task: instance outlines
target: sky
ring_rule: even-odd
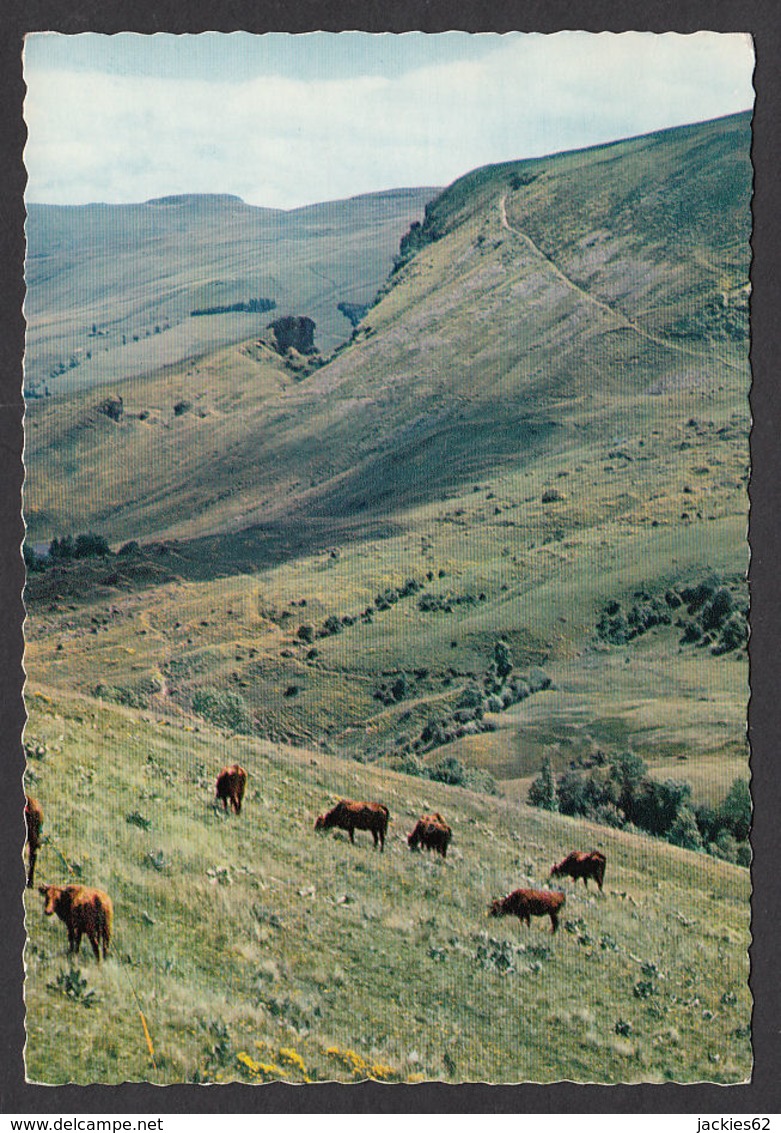
[[[639,33],[380,34],[319,32],[307,34],[97,35],[30,34],[24,47],[27,201],[59,204],[128,203],[181,193],[231,193],[254,205],[284,209],[391,188],[446,185],[475,167],[588,146],[752,108],[753,45],[747,35],[699,32],[692,35]]]

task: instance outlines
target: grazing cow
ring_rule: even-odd
[[[70,952],[78,953],[82,935],[86,933],[96,958],[100,962],[100,944],[102,944],[103,958],[106,958],[110,941],[113,916],[113,906],[110,897],[103,891],[78,885],[60,887],[48,885],[38,888],[44,898],[44,913],[48,916],[55,914],[64,922],[67,928]]]
[[[222,801],[224,810],[227,811],[229,802],[236,815],[240,814],[247,781],[247,772],[237,763],[224,768],[219,775],[216,782],[216,790],[215,803]]]
[[[446,859],[447,849],[452,837],[452,830],[439,813],[424,815],[418,820],[415,829],[407,837],[408,844],[413,851],[419,846],[429,850],[435,850],[440,853],[442,857]]]
[[[382,804],[340,800],[332,810],[318,817],[315,824],[315,830],[328,829],[335,827],[345,830],[349,833],[350,841],[354,844],[354,829],[371,831],[375,849],[379,841],[381,852],[384,851],[384,842],[390,817],[388,808]]]
[[[559,911],[565,902],[565,894],[557,891],[518,889],[503,898],[493,901],[489,909],[490,915],[495,917],[509,915],[516,916],[530,926],[530,916],[550,916],[553,934],[557,931]]]
[[[26,886],[32,889],[34,882],[34,874],[38,850],[41,843],[41,831],[43,823],[43,811],[38,801],[31,796],[26,795],[25,816],[27,835],[28,856],[29,856]]]
[[[581,877],[584,882],[584,886],[588,889],[588,880],[593,879],[598,885],[600,891],[602,891],[606,864],[606,857],[598,851],[587,853],[579,851],[574,851],[558,864],[553,866],[550,876],[568,876],[576,882]]]

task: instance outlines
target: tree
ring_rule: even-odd
[[[107,555],[111,552],[107,541],[103,536],[92,533],[79,534],[76,539],[73,553],[75,558],[94,557]]]
[[[583,816],[588,813],[590,803],[587,779],[583,774],[575,770],[568,770],[558,779],[557,788],[558,802],[560,812],[567,815],[578,815]]]
[[[640,793],[647,771],[646,765],[640,757],[631,752],[626,752],[619,756],[611,768],[610,777],[616,788],[614,800],[619,809],[623,811],[626,820],[635,823],[636,808]]]
[[[504,640],[500,640],[495,643],[493,660],[496,667],[497,675],[502,682],[506,680],[513,668],[513,659],[507,644]]]
[[[692,789],[688,783],[668,779],[661,783],[651,779],[645,779],[642,784],[641,791],[634,804],[635,816],[632,821],[641,828],[655,835],[667,837],[678,817],[681,810],[689,801]]]
[[[667,840],[680,847],[692,850],[703,850],[703,843],[694,813],[689,806],[682,806],[667,836]]]
[[[52,559],[71,559],[74,555],[74,545],[72,536],[68,535],[59,540],[55,537],[51,542],[49,550],[49,557]]]
[[[545,756],[539,775],[535,778],[530,787],[528,795],[529,804],[551,812],[559,810],[555,780],[549,755]]]
[[[28,543],[23,543],[23,558],[25,566],[28,572],[40,571],[44,569],[44,562],[42,558],[38,556],[32,547]]]
[[[729,830],[738,842],[746,841],[750,830],[752,805],[748,783],[743,778],[736,778],[733,783],[727,795],[717,809],[717,817],[719,826]]]

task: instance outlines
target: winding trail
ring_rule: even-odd
[[[508,219],[506,209],[506,193],[499,200],[500,219],[502,227],[523,241],[527,248],[539,259],[543,261],[550,271],[570,289],[609,316],[617,323],[617,327],[629,329],[646,340],[656,345],[685,355],[691,358],[699,358],[700,354],[692,349],[659,337],[645,330],[622,313],[596,298],[573,281],[540,249],[528,235],[511,225]],[[730,369],[739,370],[738,366],[714,352],[719,360]]]

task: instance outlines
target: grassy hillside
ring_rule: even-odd
[[[335,1080],[446,1081],[740,1081],[751,1072],[747,972],[749,872],[660,843],[444,786],[367,768],[323,754],[200,729],[170,727],[162,719],[80,698],[32,694],[27,739],[37,753],[27,773],[48,817],[38,877],[49,883],[83,882],[107,888],[116,903],[114,956],[99,967],[83,955],[72,976],[63,925],[43,918],[39,894],[27,893],[27,943],[28,1077],[42,1082]],[[562,926],[555,937],[535,919],[530,930],[485,916],[489,901],[521,884],[539,885],[566,850],[602,846],[609,863],[603,895],[564,883],[567,895]],[[382,856],[359,831],[353,848],[342,833],[315,835],[314,816],[342,794],[385,799],[393,817],[390,839]],[[422,809],[444,812],[455,832],[447,862],[410,853],[403,838]],[[214,776],[224,762],[239,758],[251,775],[244,812],[237,820],[211,809]],[[139,1007],[151,1033],[154,1065],[147,1049]]]
[[[25,373],[27,388],[58,393],[145,374],[260,333],[272,317],[281,314],[307,314],[317,321],[317,347],[328,352],[348,337],[351,327],[337,304],[370,302],[389,270],[400,237],[436,190],[424,189],[394,190],[287,211],[256,208],[232,196],[198,195],[163,198],[136,205],[28,205],[25,315],[28,325]],[[273,314],[220,314],[191,318],[191,311],[248,302],[249,298],[268,298],[276,304]]]
[[[166,533],[184,536],[257,523],[350,517],[357,523],[471,490],[474,482],[530,467],[542,455],[570,475],[596,463],[600,476],[612,459],[615,484],[634,476],[643,456],[642,488],[689,479],[694,447],[710,447],[732,429],[728,467],[746,473],[748,200],[751,182],[749,121],[739,116],[638,141],[484,171],[458,182],[438,199],[421,231],[419,250],[393,278],[385,296],[367,315],[351,343],[321,370],[270,389],[245,351],[226,365],[223,357],[170,369],[153,379],[122,385],[128,405],[123,420],[89,428],[98,396],[33,402],[29,414],[27,516],[34,539],[63,533],[75,525],[99,526],[111,540]],[[702,169],[725,190],[707,228],[701,210]],[[172,407],[182,397],[207,414],[172,422]],[[63,464],[83,477],[64,499],[59,489]],[[603,495],[593,473],[585,483],[570,481],[571,492]],[[223,444],[212,444],[214,424],[231,435],[229,465]],[[119,473],[91,481],[84,471],[98,463]],[[154,450],[155,491],[142,491]],[[691,451],[670,468],[669,446]],[[700,425],[694,439],[683,430],[691,417]],[[262,425],[253,416],[252,404],[262,401]],[[198,505],[180,498],[183,490],[199,497]]]
[[[62,933],[31,909],[29,1073],[46,1080],[147,1076],[148,1058],[126,977],[140,978],[155,1043],[157,1079],[284,1076],[538,1080],[741,1080],[748,1072],[748,870],[639,835],[523,806],[544,761],[558,774],[641,756],[652,782],[686,781],[693,806],[718,806],[736,778],[748,779],[746,617],[748,426],[749,119],[739,116],[592,150],[476,171],[447,189],[403,240],[397,267],[350,341],[318,369],[272,351],[257,336],[116,385],[33,401],[28,411],[25,504],[31,541],[97,530],[114,545],[109,556],[52,561],[28,576],[27,660],[33,712],[28,734],[47,750],[30,766],[52,825],[42,867],[49,880],[66,880],[69,865],[116,895],[128,967],[82,965],[83,990],[62,961]],[[602,845],[610,861],[606,896],[569,892],[566,929],[552,941],[536,924],[519,949],[517,927],[483,919],[488,900],[522,884],[541,884],[566,850]],[[313,834],[314,815],[339,794],[385,799],[396,819],[386,855]],[[423,809],[441,809],[457,831],[447,863],[411,857],[401,837]],[[247,816],[225,821],[208,807],[215,772],[238,757],[252,774]],[[478,794],[426,778],[449,757]],[[61,1013],[65,1008],[101,1020],[90,1048]],[[104,412],[106,395],[122,396],[122,414]],[[495,675],[498,645],[511,672]]]
[[[495,733],[455,740],[455,751],[523,793],[545,753],[560,769],[590,747],[637,749],[658,773],[686,771],[704,800],[723,796],[736,773],[745,774],[746,661],[741,651],[720,656],[681,643],[681,628],[661,626],[622,646],[598,640],[595,629],[606,603],[698,583],[713,573],[738,581],[744,574],[748,419],[746,341],[712,333],[668,340],[642,329],[637,309],[613,313],[581,283],[561,282],[583,228],[584,200],[601,224],[632,207],[640,219],[632,240],[665,249],[669,295],[691,313],[707,249],[713,263],[737,263],[747,176],[747,121],[741,117],[575,154],[477,172],[447,190],[429,210],[417,254],[402,267],[349,346],[327,366],[304,378],[264,347],[233,348],[143,382],[125,384],[125,413],[118,423],[97,410],[89,394],[34,403],[28,420],[26,511],[32,534],[95,528],[117,538],[219,531],[101,564],[56,568],[30,579],[29,665],[45,681],[91,693],[99,684],[173,712],[188,710],[199,689],[232,689],[262,735],[327,742],[367,758],[390,752],[485,673],[497,638],[509,641],[517,670],[544,663],[559,691],[502,714]],[[701,184],[679,175],[689,159],[737,203],[713,236],[695,206]],[[520,237],[521,207],[538,227],[548,198],[555,202],[562,267]],[[627,270],[624,220],[604,244],[603,278]],[[653,217],[689,214],[694,220],[674,244]],[[384,706],[377,694],[403,672],[409,681],[402,704]],[[410,579],[422,589],[380,609],[376,598]],[[684,274],[668,260],[694,247]],[[311,624],[314,643],[298,635]]]

